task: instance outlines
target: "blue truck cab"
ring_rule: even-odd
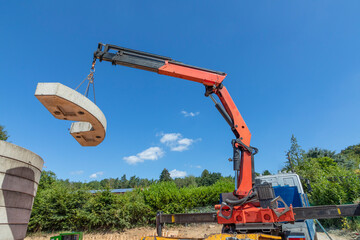
[[[271,184],[274,190],[276,196],[280,196],[288,206],[292,205],[294,207],[305,207],[310,206],[307,195],[304,191],[303,187],[301,183],[300,178],[297,174],[291,173],[285,174],[270,175],[262,176],[258,176],[257,179],[259,179],[261,183],[267,182]],[[310,220],[300,221],[296,221],[294,224],[290,223],[282,223],[282,232],[288,232],[288,239],[292,239],[293,235],[295,237],[294,239],[299,239],[295,236],[304,236],[306,240],[317,240],[314,220]],[[279,207],[284,207],[280,205]]]

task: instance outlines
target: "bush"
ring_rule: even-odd
[[[87,191],[83,190],[78,190],[74,191],[59,184],[53,183],[50,188],[39,190],[35,199],[29,225],[29,232],[42,231],[69,230],[76,230],[79,226],[83,225],[83,220],[81,212],[88,200],[91,194]]]
[[[301,176],[310,180],[312,191],[309,195],[309,199],[312,205],[333,205],[353,203],[356,202],[359,197],[360,189],[360,183],[359,176],[353,170],[345,168],[338,164],[332,159],[328,157],[323,157],[321,158],[314,158],[306,159],[296,167],[296,172]],[[341,227],[355,230],[359,230],[360,223],[358,218],[348,218],[346,219],[338,219],[322,220],[322,222],[325,226],[332,227]],[[306,184],[302,185],[306,187]]]
[[[151,207],[154,217],[157,211],[162,211],[165,213],[182,213],[194,208],[206,206],[218,203],[220,193],[233,191],[233,183],[228,180],[222,179],[224,180],[220,180],[213,185],[204,187],[191,187],[177,188],[175,182],[162,182],[151,185],[149,188],[143,191],[144,198],[147,205]]]
[[[145,190],[136,189],[132,192],[116,195],[112,193],[107,189],[100,191],[95,194],[91,194],[87,189],[74,189],[65,184],[61,181],[57,180],[55,175],[45,171],[34,203],[32,214],[29,225],[29,232],[33,232],[44,231],[48,232],[59,231],[120,231],[126,228],[141,226],[154,223],[156,214],[159,210],[168,213],[178,213],[185,212],[198,207],[213,205],[219,202],[219,194],[223,192],[228,192],[233,190],[233,183],[227,179],[220,180],[211,186],[201,187],[188,187],[178,188],[173,181],[155,183]]]

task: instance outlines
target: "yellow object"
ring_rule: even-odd
[[[339,208],[337,208],[339,215],[341,215],[341,212]]]
[[[188,238],[160,237],[154,237],[156,236],[142,238],[142,240],[190,240],[225,240],[230,237],[241,240],[242,239],[247,238],[245,239],[260,240],[271,240],[276,239],[281,240],[281,236],[273,236],[265,234],[239,234],[235,235],[227,234],[213,234],[205,238]]]

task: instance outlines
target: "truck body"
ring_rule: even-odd
[[[299,177],[297,174],[291,173],[281,174],[272,175],[260,176],[256,178],[262,183],[267,182],[271,184],[274,190],[276,196],[280,196],[284,200],[287,205],[295,207],[308,207],[310,206],[307,194],[305,193]],[[282,231],[287,235],[287,238],[293,238],[290,236],[299,236],[303,235],[306,240],[316,240],[316,232],[314,220],[310,219],[305,220],[299,220],[292,223],[281,223],[282,227]]]

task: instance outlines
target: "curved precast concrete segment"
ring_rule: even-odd
[[[28,224],[34,199],[38,186],[43,165],[43,159],[34,153],[28,150],[13,144],[0,140],[0,240],[16,240],[25,238]]]
[[[106,132],[106,118],[100,109],[90,100],[78,92],[66,86],[59,83],[38,83],[35,95],[40,102],[46,107],[55,118],[63,120],[78,121],[71,124],[70,134],[83,146],[96,146],[104,140]]]

